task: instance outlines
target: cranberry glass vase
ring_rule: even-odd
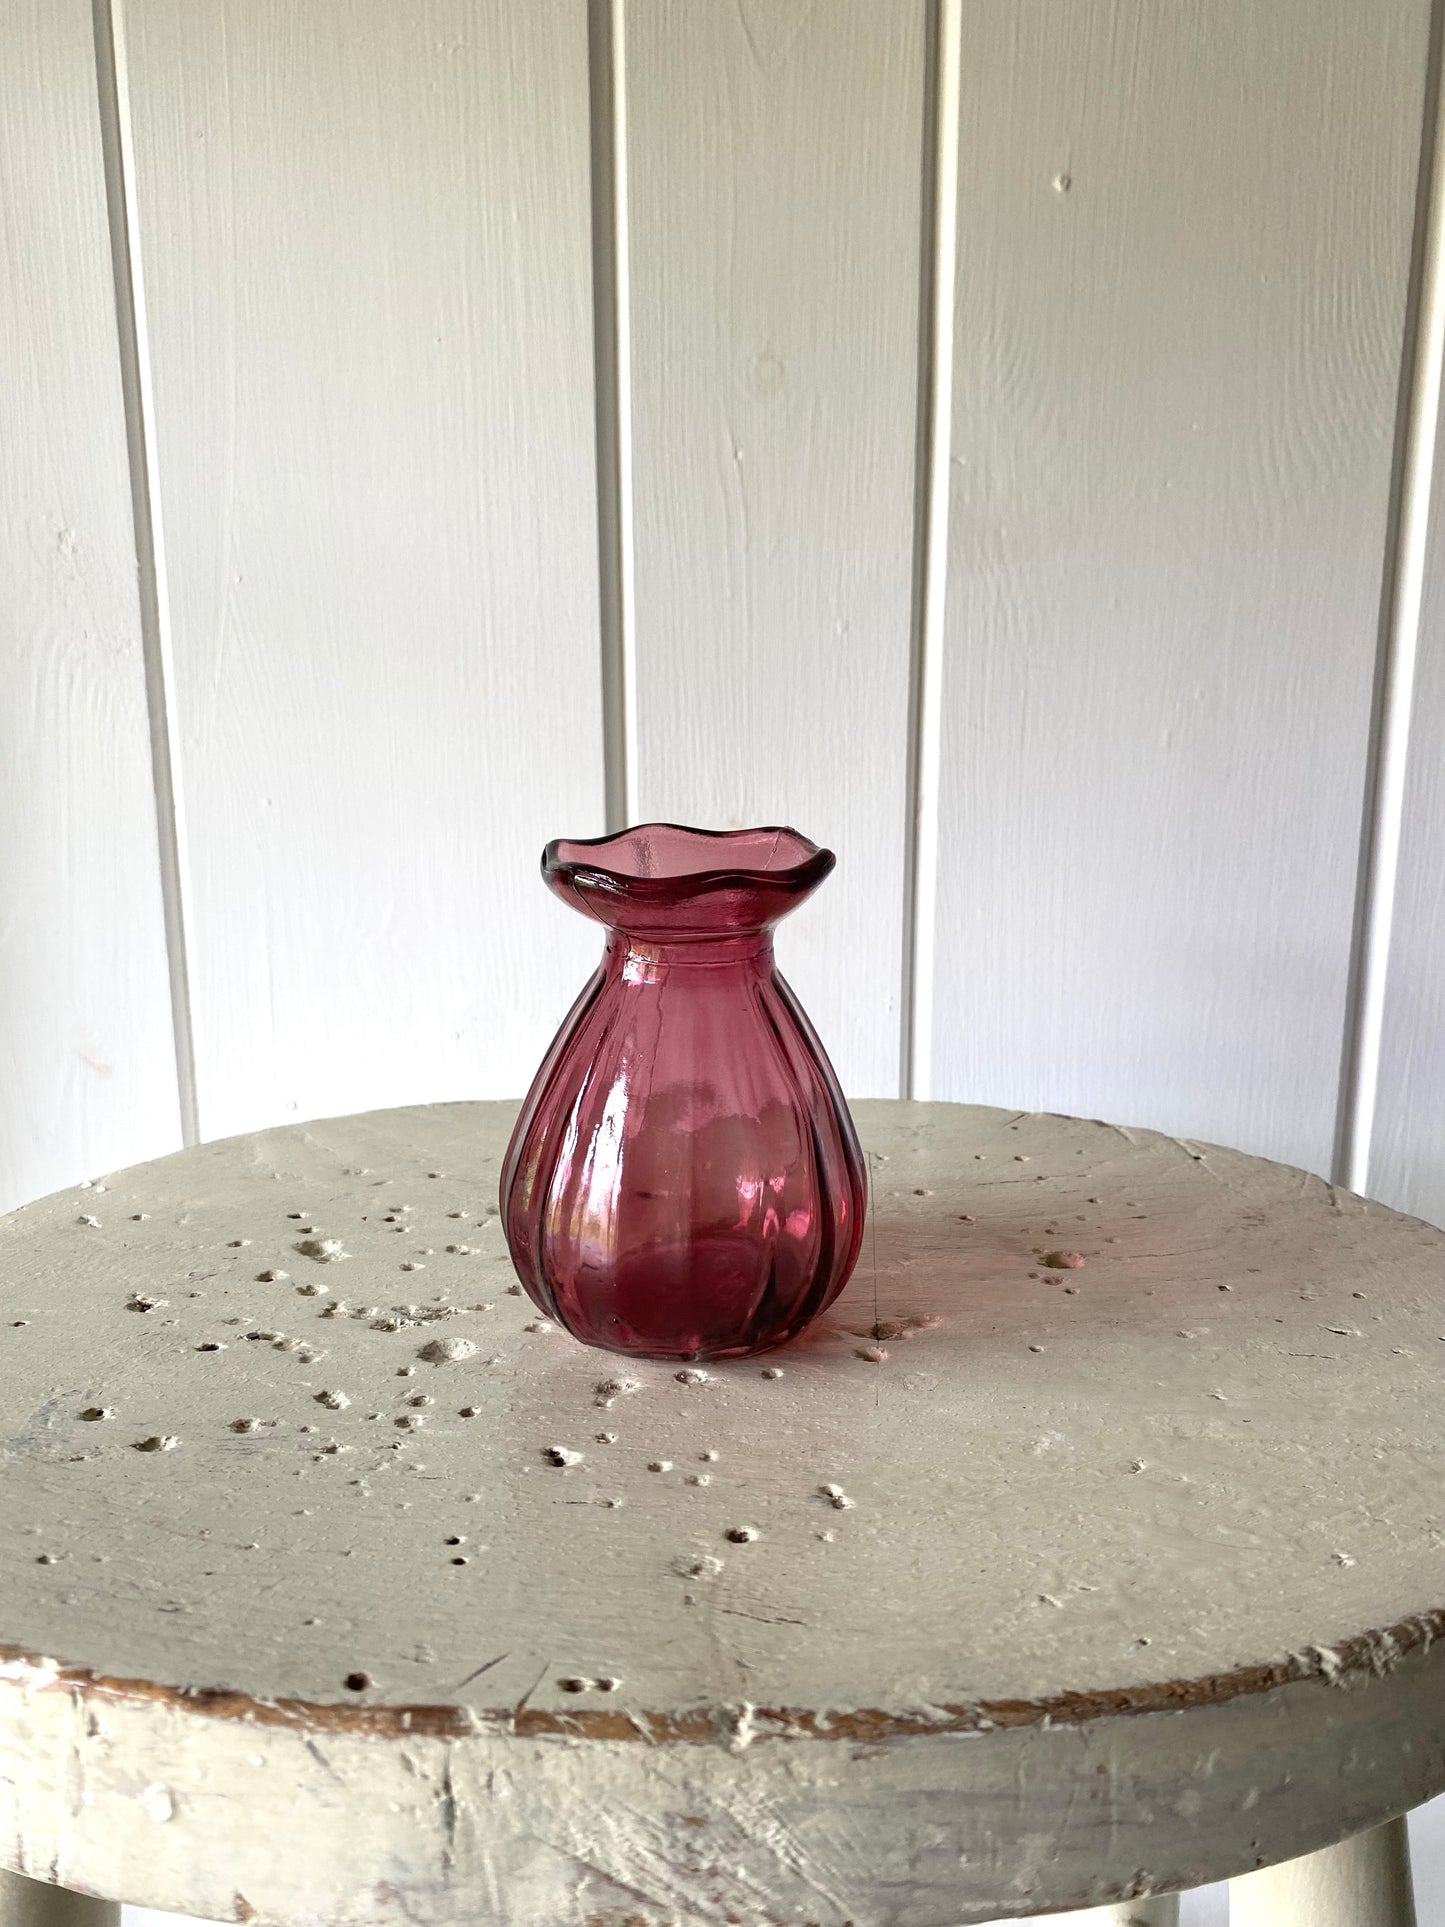
[[[799,1333],[843,1288],[859,1251],[866,1199],[865,1168],[841,1089],[809,1022],[774,965],[772,931],[778,921],[810,895],[834,867],[834,856],[787,827],[717,833],[650,823],[604,839],[551,842],[542,856],[543,877],[559,897],[608,928],[603,962],[567,1017],[538,1072],[514,1130],[501,1179],[500,1207],[513,1263],[532,1301],[583,1342],[626,1353],[683,1361],[735,1357],[774,1347]]]

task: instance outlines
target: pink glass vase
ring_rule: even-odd
[[[774,965],[772,928],[823,882],[836,858],[787,827],[717,833],[650,823],[604,839],[551,842],[542,856],[543,878],[559,897],[608,928],[603,962],[559,1030],[522,1107],[503,1168],[499,1206],[514,1265],[532,1301],[583,1342],[623,1353],[690,1361],[751,1355],[793,1338],[838,1295],[858,1257],[866,1200],[865,1166],[840,1087],[810,1023]]]

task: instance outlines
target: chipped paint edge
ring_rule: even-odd
[[[1445,1632],[1445,1606],[1414,1614],[1392,1625],[1214,1675],[1133,1686],[1085,1690],[1038,1698],[933,1703],[910,1712],[868,1708],[822,1712],[800,1707],[746,1707],[749,1730],[757,1738],[865,1743],[1035,1727],[1058,1727],[1216,1705],[1314,1678],[1340,1688],[1386,1675],[1412,1654],[1426,1655]],[[262,1700],[233,1688],[177,1686],[141,1679],[116,1678],[0,1642],[0,1684],[18,1688],[23,1697],[60,1687],[100,1701],[171,1705],[197,1716],[320,1733],[347,1732],[381,1739],[425,1735],[456,1738],[483,1732],[517,1738],[707,1745],[731,1730],[738,1708],[705,1706],[680,1712],[562,1711],[529,1706],[478,1710],[446,1703],[380,1704],[325,1703],[296,1699]]]
[[[1293,1656],[1284,1682],[1232,1698],[1060,1722],[1035,1711],[1024,1724],[867,1736],[778,1731],[746,1705],[709,1727],[710,1745],[591,1738],[559,1721],[545,1730],[401,1731],[208,1716],[204,1701],[108,1693],[50,1660],[5,1659],[0,1694],[0,1865],[35,1878],[207,1919],[365,1927],[405,1917],[414,1927],[447,1927],[462,1915],[484,1927],[715,1927],[735,1918],[826,1927],[885,1917],[892,1927],[952,1927],[1011,1914],[1078,1908],[1228,1877],[1331,1844],[1417,1804],[1445,1787],[1445,1646],[1435,1615],[1372,1642]]]

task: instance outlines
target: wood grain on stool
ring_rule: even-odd
[[[858,1275],[818,1332],[776,1356],[686,1373],[582,1350],[516,1296],[491,1201],[512,1107],[453,1105],[335,1120],[207,1146],[29,1207],[0,1229],[0,1859],[22,1872],[213,1919],[339,1923],[818,1923],[932,1927],[1118,1901],[1243,1872],[1370,1828],[1445,1786],[1445,1590],[1437,1500],[1445,1465],[1445,1236],[1278,1165],[1102,1124],[940,1105],[858,1105],[875,1181],[872,1224]]]

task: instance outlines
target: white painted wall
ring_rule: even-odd
[[[166,1151],[178,1143],[179,1121],[127,443],[89,0],[15,0],[0,13],[0,575],[0,1205],[44,1193],[85,1171]]]
[[[1103,1113],[1293,1159],[1445,1220],[1445,509],[1433,482],[1441,317],[1429,194],[1435,108],[1428,0],[967,0],[434,0],[406,9],[366,0],[13,0],[0,14],[1,309],[0,614],[0,1203],[206,1135],[376,1104],[519,1092],[596,948],[535,879],[543,839],[655,814],[723,824],[788,819],[839,849],[839,874],[781,938],[783,959],[855,1094],[923,1093]]]

